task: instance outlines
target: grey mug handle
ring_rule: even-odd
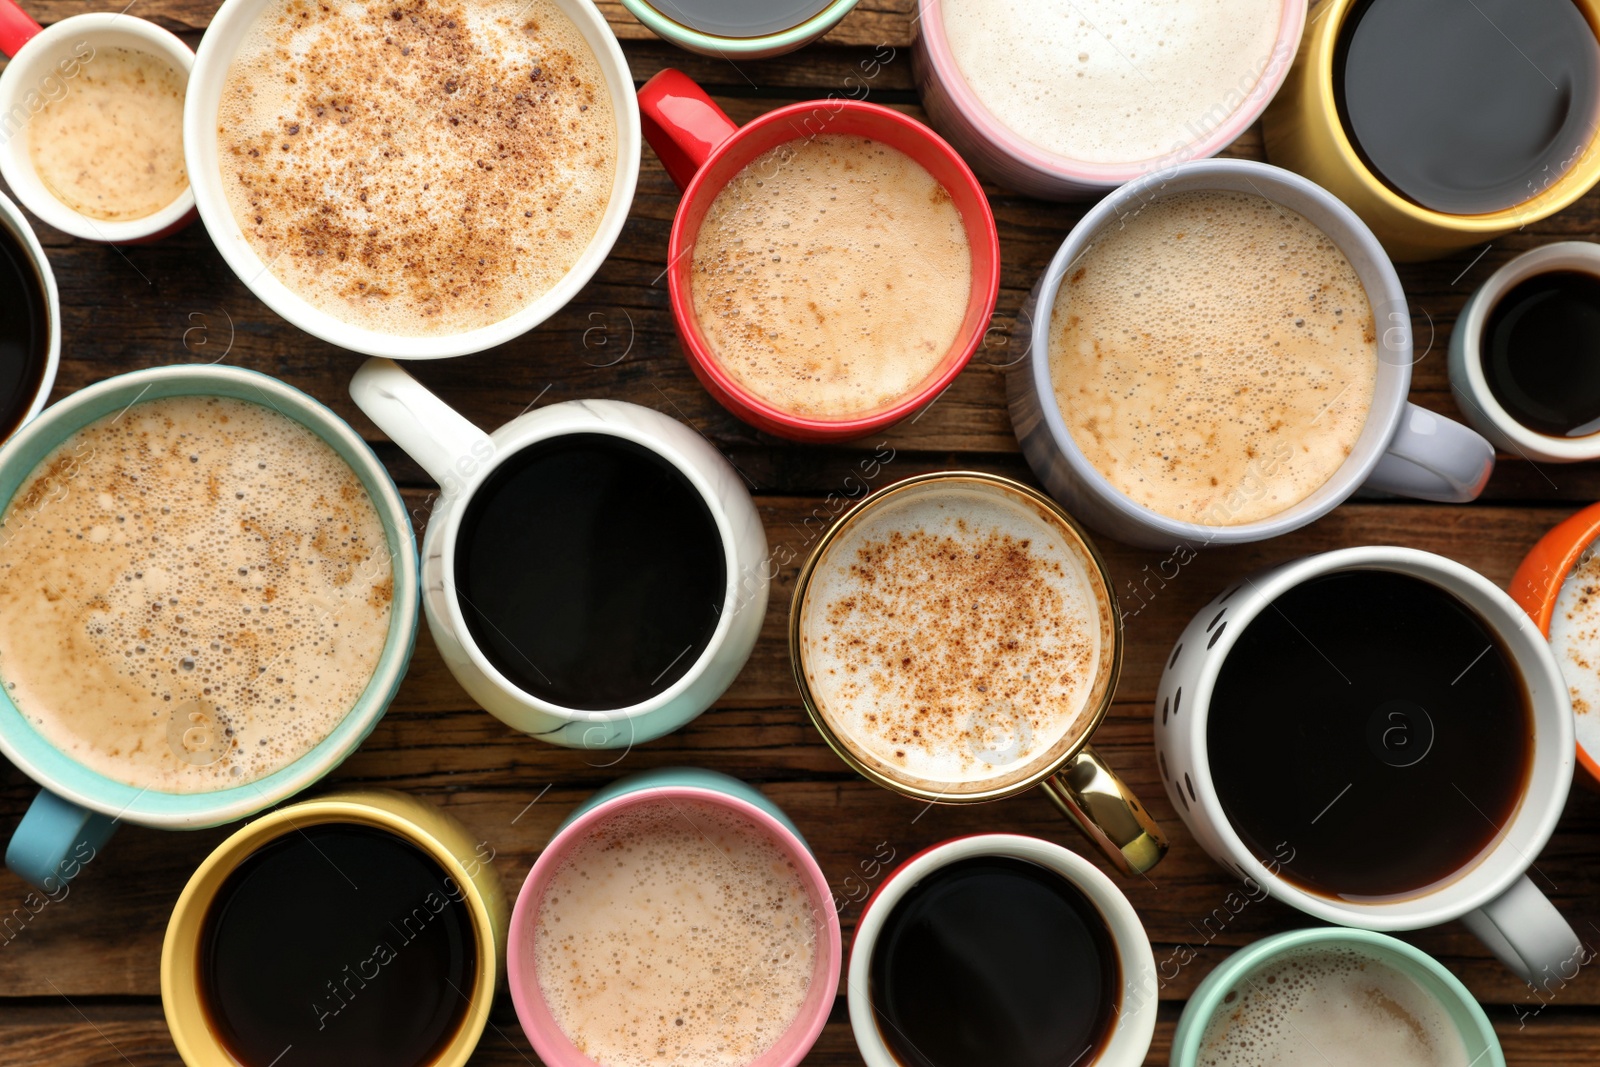
[[[1403,410],[1400,423],[1384,454],[1364,484],[1367,488],[1428,501],[1460,503],[1476,499],[1486,485],[1495,465],[1494,447],[1484,437],[1465,426],[1408,402]]]

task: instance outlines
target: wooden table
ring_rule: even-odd
[[[662,271],[677,192],[647,148],[633,213],[611,258],[573,304],[531,334],[486,354],[414,367],[417,376],[480,425],[492,429],[530,406],[588,397],[620,398],[661,410],[703,432],[748,478],[777,558],[795,559],[776,579],[763,635],[745,671],[715,708],[678,733],[625,753],[564,751],[517,734],[475,706],[444,668],[424,627],[401,695],[371,738],[325,785],[379,785],[413,792],[446,807],[493,847],[501,880],[513,894],[558,822],[586,795],[623,773],[676,764],[702,765],[755,782],[799,823],[841,899],[847,940],[865,895],[882,875],[874,856],[903,856],[955,834],[1002,830],[1036,835],[1087,853],[1087,845],[1038,792],[988,806],[926,808],[863,782],[826,748],[801,709],[787,661],[784,624],[797,568],[822,529],[861,489],[856,463],[868,451],[893,450],[877,484],[922,471],[964,467],[1031,480],[1007,421],[1002,367],[1018,352],[1009,331],[1018,305],[1082,210],[988,189],[1001,232],[1004,272],[995,330],[968,370],[923,414],[879,438],[844,447],[798,447],[759,434],[724,412],[694,380],[676,346]],[[1240,946],[1310,921],[1272,900],[1237,908],[1237,885],[1191,839],[1160,786],[1151,747],[1151,703],[1161,664],[1185,620],[1237,573],[1334,547],[1385,542],[1444,552],[1505,585],[1522,555],[1549,526],[1600,496],[1600,465],[1549,466],[1504,457],[1483,499],[1468,507],[1356,500],[1306,529],[1269,543],[1203,551],[1128,621],[1128,658],[1115,708],[1095,739],[1171,835],[1171,853],[1149,878],[1117,877],[1147,926],[1166,981],[1150,1064],[1162,1064],[1184,1000],[1212,967]],[[228,830],[174,833],[127,826],[60,899],[18,924],[28,887],[0,872],[0,1064],[64,1067],[177,1063],[159,1006],[158,961],[167,915],[189,874]],[[434,487],[350,402],[345,385],[361,358],[317,341],[276,318],[233,277],[198,224],[157,246],[109,248],[39,228],[61,288],[65,336],[57,398],[114,373],[161,364],[221,361],[274,374],[324,400],[369,437],[403,489],[421,530]],[[870,99],[920,115],[909,67],[913,0],[865,0],[826,41],[785,58],[737,63],[691,56],[655,40],[614,2],[603,3],[640,82],[669,64],[688,71],[740,122],[782,104],[867,85]],[[1600,977],[1592,966],[1554,992],[1536,992],[1497,963],[1465,929],[1455,923],[1406,937],[1445,962],[1488,1007],[1513,1066],[1592,1064],[1600,1059]],[[1596,239],[1600,197],[1592,195],[1553,220],[1438,262],[1401,268],[1418,338],[1413,400],[1454,417],[1444,358],[1451,327],[1467,295],[1511,255],[1556,239]],[[1600,945],[1600,794],[1578,787],[1534,877],[1591,947]],[[536,1062],[503,996],[473,1063],[508,1067]],[[216,5],[210,0],[138,0],[131,10],[197,42]],[[809,1064],[858,1064],[842,995]],[[32,781],[0,761],[0,835],[9,835],[35,791]],[[1120,590],[1165,557],[1102,542]],[[44,23],[97,7],[74,0],[23,0]],[[1259,131],[1251,130],[1228,154],[1261,158]]]

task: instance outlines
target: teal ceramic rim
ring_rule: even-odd
[[[719,37],[697,31],[664,15],[646,0],[622,0],[623,4],[634,17],[663,39],[690,50],[714,55],[747,56],[754,53],[771,54],[800,48],[828,32],[852,10],[859,0],[836,0],[827,8],[795,27],[769,35],[747,38]]]
[[[174,793],[138,788],[97,773],[58,750],[33,728],[0,688],[0,752],[42,787],[73,803],[125,821],[168,828],[213,826],[248,816],[299,792],[333,769],[370,734],[398,690],[413,650],[420,599],[417,552],[410,518],[393,480],[366,442],[334,412],[309,395],[271,376],[240,368],[211,365],[177,365],[130,372],[95,383],[53,405],[19,430],[0,450],[0,513],[41,460],[79,429],[134,402],[174,396],[226,396],[271,406],[318,435],[356,472],[380,516],[391,555],[393,590],[389,631],[376,669],[360,699],[328,736],[294,762],[252,783],[200,793]]]
[[[1170,1067],[1195,1067],[1205,1028],[1239,978],[1273,958],[1304,947],[1354,947],[1374,955],[1403,960],[1402,970],[1422,972],[1424,989],[1439,998],[1468,1042],[1468,1053],[1477,1055],[1472,1067],[1507,1067],[1503,1052],[1489,1017],[1469,990],[1442,963],[1408,943],[1382,933],[1354,928],[1330,926],[1290,931],[1265,938],[1233,953],[1204,979],[1185,1005],[1171,1046]]]

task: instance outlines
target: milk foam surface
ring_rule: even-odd
[[[127,221],[147,217],[174,202],[188,187],[182,140],[182,121],[187,75],[162,57],[124,48],[104,48],[79,61],[75,77],[65,81],[65,94],[47,102],[28,129],[28,155],[39,179],[59,201],[81,214],[106,221]]]
[[[0,520],[0,681],[26,720],[56,748],[107,777],[141,788],[182,793],[202,792],[252,782],[294,761],[327,736],[363,694],[389,633],[393,570],[380,518],[355,473],[317,435],[266,406],[225,398],[176,397],[142,402],[84,428],[52,452],[19,488]]]
[[[1250,973],[1225,998],[1204,1032],[1197,1067],[1466,1067],[1470,1060],[1462,1038],[1445,1008],[1413,979],[1369,955],[1350,950],[1320,949],[1284,957]]]
[[[789,413],[825,419],[862,416],[909,396],[940,369],[958,339],[969,301],[972,279],[971,251],[960,213],[942,185],[919,163],[893,147],[861,137],[826,134],[780,146],[751,161],[715,198],[697,235],[692,264],[692,296],[700,332],[723,369],[753,395]]]
[[[958,0],[940,6],[945,32],[961,76],[987,110],[1018,137],[1046,151],[1073,160],[1101,164],[1134,163],[1170,155],[1211,134],[1246,103],[1259,103],[1262,75],[1283,70],[1294,58],[1290,49],[1273,54],[1283,6],[1280,0]]]
[[[399,335],[450,334],[491,325],[531,304],[555,286],[583,254],[602,221],[613,188],[618,150],[612,103],[599,64],[576,25],[550,0],[410,0],[368,5],[351,0],[274,0],[264,11],[228,70],[218,117],[220,170],[233,213],[250,245],[279,280],[307,302],[352,325]]]
[[[1260,521],[1300,503],[1327,482],[1347,459],[1363,430],[1376,388],[1378,356],[1374,316],[1359,277],[1339,247],[1308,219],[1258,196],[1228,192],[1191,192],[1159,199],[1101,233],[1062,283],[1052,314],[1049,357],[1055,399],[1074,440],[1089,462],[1128,498],[1171,518],[1220,527]]]
[[[1550,624],[1549,641],[1568,686],[1575,718],[1577,741],[1590,754],[1600,754],[1600,541],[1587,547],[1562,583]]]
[[[949,487],[890,499],[857,519],[830,545],[812,574],[802,612],[802,662],[815,705],[843,740],[898,776],[939,784],[981,782],[1013,774],[1088,727],[1103,642],[1102,612],[1084,565],[1059,530],[1025,506],[987,490]]]
[[[570,854],[550,880],[537,914],[534,949],[539,988],[558,1026],[586,1056],[605,1067],[739,1067],[756,1059],[782,1037],[803,1007],[815,967],[816,918],[805,878],[785,851],[739,814],[713,805],[675,800],[629,808],[595,828]]]

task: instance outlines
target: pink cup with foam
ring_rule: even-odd
[[[507,982],[520,1023],[541,1060],[549,1067],[607,1067],[581,1051],[559,1026],[541,988],[535,954],[535,922],[555,874],[579,845],[624,813],[656,805],[704,805],[732,815],[773,844],[795,865],[809,895],[814,931],[813,974],[802,1005],[778,1040],[746,1067],[796,1067],[808,1053],[824,1027],[838,992],[842,939],[836,905],[825,878],[803,837],[781,810],[754,787],[725,775],[693,767],[648,771],[619,780],[585,801],[559,828],[527,876],[513,910],[507,949]]]

